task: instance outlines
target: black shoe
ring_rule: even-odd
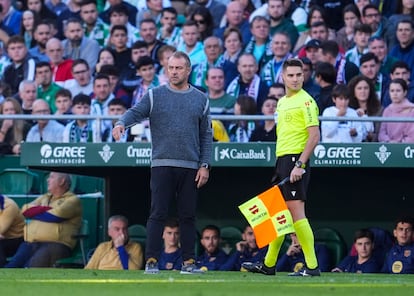
[[[321,276],[321,273],[319,268],[312,269],[306,268],[308,267],[304,267],[299,270],[299,271],[287,274],[290,276],[299,276],[308,277],[317,276]]]
[[[242,267],[248,271],[254,273],[260,273],[266,275],[274,275],[276,274],[275,270],[275,266],[273,267],[268,267],[262,262],[258,262],[254,263],[250,262],[244,262],[243,264],[242,262]]]

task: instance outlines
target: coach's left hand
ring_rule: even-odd
[[[196,183],[197,181],[197,188],[200,188],[206,184],[209,178],[209,169],[202,167],[201,166],[198,170],[195,180]]]

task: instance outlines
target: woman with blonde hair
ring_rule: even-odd
[[[0,122],[0,154],[13,154],[17,155],[20,154],[20,146],[21,142],[25,139],[30,126],[25,120],[9,119],[5,119]],[[23,114],[22,109],[18,101],[11,97],[7,97],[0,105],[0,114],[6,115]]]

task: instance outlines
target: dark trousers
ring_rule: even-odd
[[[69,257],[71,254],[71,249],[67,246],[63,244],[59,243],[51,242],[23,242],[12,259],[5,267],[8,268],[38,267],[53,267],[56,261],[63,258]]]
[[[0,267],[4,267],[7,261],[7,257],[12,257],[16,252],[19,247],[19,246],[23,241],[23,237],[19,238],[7,239],[0,239]]]
[[[195,180],[197,170],[184,168],[170,167],[155,167],[151,169],[151,202],[150,215],[147,224],[146,260],[152,257],[158,259],[161,253],[163,245],[162,236],[165,223],[168,217],[171,202],[175,199],[177,204],[177,208],[179,221],[180,239],[183,260],[195,259],[195,243],[196,235],[195,218],[198,193]]]

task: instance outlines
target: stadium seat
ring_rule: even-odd
[[[235,249],[235,247],[236,243],[242,240],[242,233],[240,229],[236,227],[232,226],[225,226],[227,227],[223,227],[220,229],[221,235],[221,247],[223,251],[227,254],[228,254],[232,253]]]
[[[73,235],[72,237],[77,239],[78,241],[75,247],[72,252],[72,256],[67,258],[61,259],[56,261],[55,267],[62,268],[82,268],[86,265],[87,261],[88,240],[89,236],[89,225],[88,220],[83,219],[80,229],[78,234]]]
[[[331,258],[330,263],[331,261],[332,266],[336,266],[345,256],[347,251],[345,242],[343,238],[337,230],[330,228],[322,228],[314,230],[315,243],[318,243],[326,245],[330,252]]]
[[[39,186],[39,176],[35,173],[27,169],[17,168],[9,168],[3,170],[0,174],[0,189],[2,194],[11,195],[27,195],[40,193]]]
[[[133,224],[128,227],[129,239],[140,244],[143,250],[145,249],[146,237],[146,228],[144,225],[138,224]]]
[[[96,177],[90,176],[76,175],[76,185],[74,191],[75,193],[80,194],[93,193],[100,192],[104,192],[104,182],[103,178]]]

